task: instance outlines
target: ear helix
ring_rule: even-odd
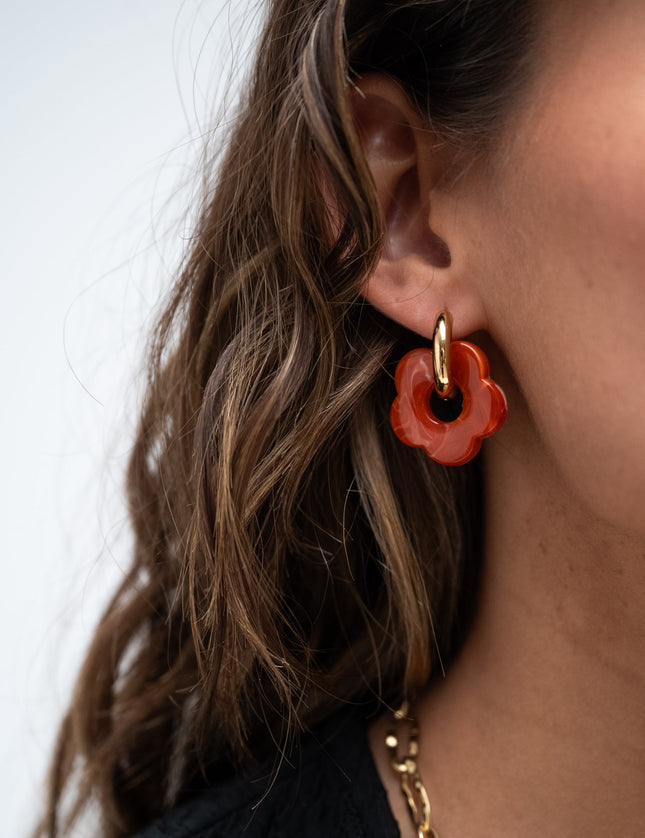
[[[452,316],[447,312],[441,312],[436,319],[433,336],[433,349],[419,348],[407,353],[398,364],[395,375],[397,395],[390,412],[390,420],[395,433],[406,445],[423,448],[432,459],[444,465],[462,465],[471,460],[480,450],[482,440],[500,429],[507,415],[507,402],[502,389],[491,379],[488,359],[482,350],[469,342],[452,340]]]

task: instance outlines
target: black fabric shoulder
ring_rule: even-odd
[[[350,714],[335,717],[318,730],[307,735],[288,762],[284,759],[278,769],[273,762],[251,778],[237,778],[211,789],[168,814],[141,833],[139,838],[261,838],[374,838],[399,838],[400,832],[392,814],[369,748],[365,721]]]

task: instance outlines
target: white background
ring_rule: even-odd
[[[74,674],[102,607],[127,562],[129,541],[122,500],[122,474],[132,440],[142,345],[160,295],[168,288],[188,231],[183,219],[203,140],[216,109],[234,86],[228,74],[232,57],[243,66],[259,15],[245,0],[94,0],[23,0],[3,4],[0,31],[0,296],[0,503],[2,530],[0,604],[0,795],[3,836],[26,836],[42,802],[42,782],[56,726],[69,697]]]

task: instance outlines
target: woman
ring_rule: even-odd
[[[154,338],[149,387],[127,481],[136,544],[133,566],[100,624],[60,736],[42,834],[65,834],[67,822],[95,804],[106,836],[345,835],[538,836],[641,835],[645,811],[645,670],[642,657],[645,578],[645,387],[643,383],[645,276],[645,96],[645,7],[640,0],[346,0],[273,0],[245,97],[212,186],[208,188],[192,251]],[[437,464],[422,449],[401,443],[389,423],[395,366],[407,350],[429,344],[441,311],[451,315],[454,340],[466,338],[485,352],[508,403],[508,419],[473,461],[456,467]],[[398,759],[415,750],[407,721],[392,722],[392,711],[407,697],[418,726],[418,754],[403,773],[393,770],[385,738],[394,723]],[[416,823],[400,791],[417,776],[432,801],[432,825],[426,823],[421,784],[412,789]]]

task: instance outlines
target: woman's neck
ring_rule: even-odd
[[[518,461],[495,451],[487,461],[486,555],[480,604],[471,635],[444,682],[426,695],[417,708],[421,731],[420,768],[433,805],[436,826],[442,838],[472,838],[479,835],[513,838],[549,835],[569,838],[612,833],[624,838],[642,836],[645,817],[645,542],[591,518],[535,451]]]

